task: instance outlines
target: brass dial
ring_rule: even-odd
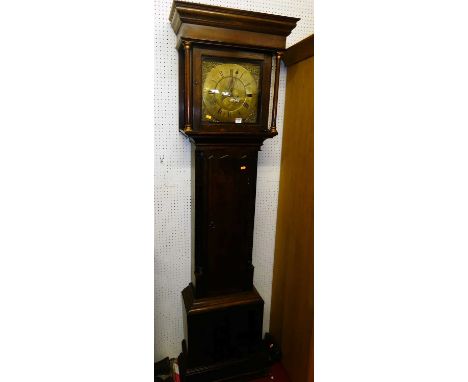
[[[212,62],[211,65],[204,65],[205,72],[203,76],[203,102],[202,121],[219,122],[255,123],[257,118],[257,111],[259,91],[259,65],[238,63],[218,63]]]

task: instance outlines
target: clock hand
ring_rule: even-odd
[[[228,88],[228,91],[230,96],[232,95],[233,87],[233,78],[231,78]]]
[[[231,69],[230,72],[230,79],[229,88],[229,92],[232,96],[232,92],[233,90],[234,84],[233,69]]]

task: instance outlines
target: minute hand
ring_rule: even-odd
[[[231,96],[232,94],[232,93],[234,85],[234,77],[231,76],[231,78],[229,84],[229,92]]]

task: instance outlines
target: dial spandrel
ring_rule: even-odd
[[[205,58],[202,62],[202,85],[203,83],[202,96],[203,100],[202,109],[202,121],[211,122],[257,123],[258,115],[259,84],[260,74],[260,64],[244,62],[229,62],[221,61],[211,58]]]

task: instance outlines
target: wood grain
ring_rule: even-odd
[[[313,381],[313,227],[313,179],[313,56],[289,66],[287,77],[285,114],[282,151],[278,214],[276,236],[270,331],[280,344],[283,352],[283,362],[292,382],[304,382],[307,374],[307,381]]]
[[[174,0],[170,18],[171,24],[176,35],[180,61],[179,70],[179,129],[192,142],[192,250],[192,282],[182,293],[185,309],[184,320],[185,336],[179,361],[182,382],[240,381],[263,373],[268,363],[268,349],[262,341],[263,311],[264,302],[253,286],[252,252],[258,152],[265,139],[274,137],[277,133],[268,127],[272,55],[284,50],[286,38],[295,26],[298,19]],[[259,69],[260,85],[256,123],[211,123],[201,118],[203,98],[202,68],[203,56],[226,62],[255,63]],[[279,70],[276,76],[275,106],[272,114],[275,119]]]
[[[238,9],[180,1],[174,1],[171,10],[169,18],[172,28],[176,34],[184,23],[214,26],[228,29],[254,31],[285,36],[289,35],[296,25],[298,18],[289,17],[258,12],[247,11]]]
[[[183,40],[191,40],[199,42],[219,43],[242,47],[253,47],[268,50],[285,49],[286,38],[295,27],[300,19],[296,18],[215,6],[174,0],[169,19],[172,27],[177,37],[177,48]]]
[[[304,39],[288,49],[284,55],[283,60],[286,66],[290,66],[295,64],[310,57],[314,56],[314,37],[313,35]]]
[[[270,51],[277,49],[285,49],[286,37],[264,33],[228,29],[202,25],[183,24],[178,33],[176,47],[178,47],[183,39],[195,41],[199,43],[205,43],[213,45],[220,44],[225,46],[228,45],[234,48],[248,48]]]

